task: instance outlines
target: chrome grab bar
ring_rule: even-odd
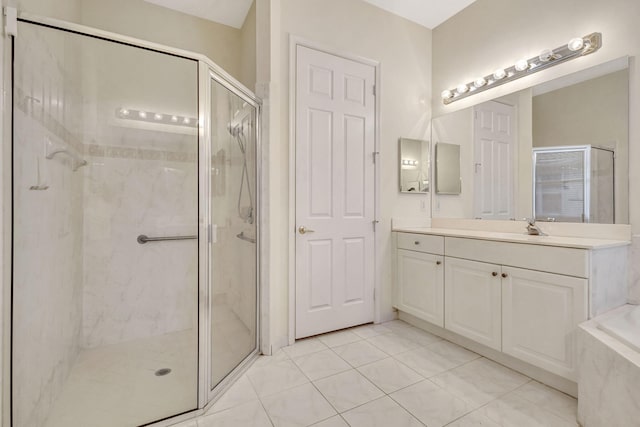
[[[246,241],[252,243],[256,243],[256,239],[244,235],[244,232],[242,232],[238,234],[237,233],[236,237],[244,241]]]
[[[189,240],[199,239],[197,235],[175,236],[153,237],[149,237],[142,234],[137,237],[137,242],[140,244],[144,244],[148,242],[163,241]]]

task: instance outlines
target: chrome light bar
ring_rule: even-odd
[[[590,54],[598,50],[602,45],[602,34],[597,32],[583,37],[574,38],[566,44],[552,50],[544,50],[537,56],[527,59],[521,59],[512,66],[497,70],[491,74],[476,79],[466,84],[460,84],[456,88],[444,90],[441,94],[443,104],[449,104],[453,102],[504,84],[551,67],[575,58]]]

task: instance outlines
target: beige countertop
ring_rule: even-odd
[[[392,231],[397,232],[401,232],[464,238],[507,242],[516,243],[541,245],[582,249],[601,249],[621,246],[630,245],[630,241],[624,240],[615,240],[595,238],[568,237],[558,236],[541,236],[529,235],[523,232],[522,234],[479,230],[467,230],[443,228],[413,227],[394,227]]]

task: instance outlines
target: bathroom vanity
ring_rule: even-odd
[[[627,254],[629,241],[579,237],[531,236],[524,233],[514,233],[446,228],[395,228],[394,229],[395,306],[400,312],[400,317],[413,323],[448,339],[462,338],[461,344],[473,344],[473,350],[523,371],[517,361],[568,381],[565,386],[554,384],[570,393],[575,393],[570,384],[577,382],[575,333],[578,324],[602,312],[625,303],[627,286]],[[535,377],[536,369],[525,369],[527,374]]]

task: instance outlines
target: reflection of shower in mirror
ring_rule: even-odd
[[[241,219],[249,224],[253,224],[254,220],[254,215],[253,196],[248,175],[247,156],[247,145],[250,137],[249,132],[252,126],[253,111],[253,107],[245,102],[241,108],[235,108],[230,104],[231,119],[227,125],[227,129],[236,141],[242,154],[242,162],[243,162],[237,206],[238,214]],[[248,206],[242,206],[242,200],[245,187],[248,197]]]

